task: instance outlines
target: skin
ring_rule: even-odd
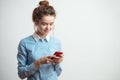
[[[54,23],[55,17],[53,16],[47,15],[49,16],[43,16],[42,18],[39,22],[37,26],[37,30],[38,29],[36,33],[40,36],[40,37],[45,38],[53,28],[54,27]]]
[[[42,38],[45,38],[53,28],[54,27],[54,23],[55,17],[51,15],[46,15],[48,16],[43,16],[41,20],[39,22],[37,26],[36,24],[37,30],[38,31],[34,31]],[[58,64],[63,61],[63,56],[62,54],[60,58],[59,56],[59,58],[54,55],[52,56],[46,56],[41,58],[35,62],[35,64],[37,67],[41,65],[39,64],[48,64],[52,62]]]

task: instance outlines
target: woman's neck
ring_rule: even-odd
[[[44,34],[43,34],[39,32],[34,32],[37,34],[42,38],[44,38],[48,35]]]

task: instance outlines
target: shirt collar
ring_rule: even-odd
[[[35,41],[39,41],[41,39],[42,40],[44,39],[40,37],[38,34],[34,33],[32,34],[34,35],[32,35],[35,40]],[[50,35],[49,34],[45,37],[47,38],[44,38],[46,41],[49,41]]]

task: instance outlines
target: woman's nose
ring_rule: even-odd
[[[49,24],[48,23],[47,28],[51,28],[51,25]]]

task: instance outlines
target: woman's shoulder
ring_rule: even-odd
[[[54,42],[61,43],[60,39],[59,38],[55,36],[51,36],[50,40]]]
[[[25,37],[20,40],[20,43],[25,43],[34,42],[34,40],[32,36],[32,35]]]

